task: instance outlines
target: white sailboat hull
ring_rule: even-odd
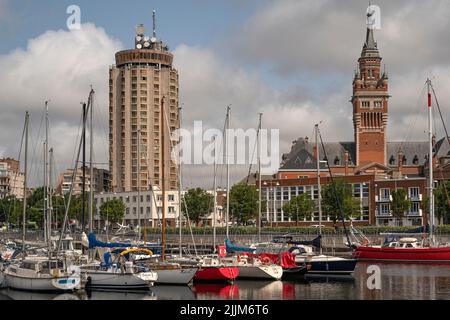
[[[94,289],[102,289],[121,290],[136,289],[134,290],[143,289],[149,289],[157,278],[157,276],[154,272],[150,273],[146,272],[145,275],[139,276],[139,274],[114,273],[106,271],[90,271],[86,273],[87,280],[86,287]]]
[[[37,291],[67,291],[72,290],[79,289],[81,280],[79,275],[74,275],[62,277],[24,277],[8,273],[6,270],[4,276],[5,285],[11,288],[20,290]]]
[[[153,271],[157,273],[158,277],[155,283],[157,285],[186,285],[190,283],[194,277],[195,273],[197,272],[197,268],[183,268],[181,269],[159,269]]]
[[[280,280],[283,274],[283,270],[281,266],[275,265],[268,265],[254,266],[250,265],[248,266],[238,266],[239,272],[238,279],[259,279],[276,280]]]

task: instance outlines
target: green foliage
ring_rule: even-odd
[[[359,214],[360,208],[360,201],[353,197],[352,187],[343,180],[336,180],[334,183],[335,188],[333,188],[333,184],[328,184],[322,187],[322,206],[323,212],[331,217],[335,221],[342,220],[341,213],[346,220]],[[337,199],[338,199],[343,213],[340,212]]]
[[[190,220],[197,224],[211,213],[213,209],[214,203],[214,195],[207,193],[203,188],[194,188],[188,190],[186,194],[183,197],[182,202],[182,206],[181,211],[186,218],[188,215]]]
[[[295,197],[294,197],[288,202],[283,205],[283,212],[286,217],[294,218],[297,223],[301,219],[310,218],[314,211],[315,205],[314,201],[306,194],[304,193]]]
[[[119,199],[113,199],[103,203],[100,207],[100,216],[103,220],[107,220],[112,223],[117,223],[122,222],[123,219],[125,214],[125,206],[121,200]]]
[[[250,185],[244,183],[240,183],[234,185],[230,190],[230,216],[235,219],[240,223],[247,223],[249,220],[254,219],[258,216],[258,210],[259,194],[256,186]],[[265,209],[265,204],[263,201],[261,204],[261,210],[264,211]]]
[[[406,189],[400,188],[397,189],[392,191],[391,196],[392,194],[391,208],[393,216],[397,219],[401,220],[404,216],[405,212],[408,211],[411,205],[411,201],[407,198],[407,194],[405,190]]]
[[[435,216],[437,219],[436,223],[443,224],[448,224],[450,221],[450,208],[449,204],[448,197],[450,197],[450,182],[445,183],[447,184],[442,183],[438,185],[438,187],[434,190],[435,208]],[[424,201],[424,206],[428,212],[429,204],[429,197],[426,197]]]

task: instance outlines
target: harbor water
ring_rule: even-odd
[[[61,294],[24,292],[7,289],[0,290],[0,300],[152,300],[306,300],[310,299],[327,300],[333,299],[358,300],[429,300],[450,299],[450,265],[383,264],[358,263],[353,277],[327,278],[308,277],[304,280],[294,282],[280,281],[236,281],[232,284],[194,284],[190,286],[154,286],[147,292],[105,292],[99,291],[87,292],[83,291]],[[379,267],[380,282],[376,289],[370,285],[373,267],[374,265]]]

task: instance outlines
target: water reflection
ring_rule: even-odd
[[[273,281],[237,281],[233,284],[195,284],[191,286],[155,286],[146,292],[105,292],[97,291],[60,294],[42,293],[35,293],[6,289],[0,290],[0,300],[12,299],[17,300],[154,300],[257,300],[291,300],[324,299],[376,300],[383,299],[387,300],[398,299],[450,299],[450,266],[444,265],[382,264],[378,264],[381,274],[381,290],[368,290],[367,281],[370,275],[367,271],[368,263],[359,263],[353,276],[329,277],[307,277],[306,281],[299,282]]]

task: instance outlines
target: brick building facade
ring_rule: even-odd
[[[324,142],[325,153],[320,146],[319,153],[319,161],[328,161],[331,172],[336,179],[343,179],[352,186],[353,197],[360,199],[360,210],[353,215],[354,224],[367,225],[420,225],[427,222],[427,211],[424,206],[427,192],[427,180],[426,176],[428,153],[428,141],[411,141],[405,142],[387,141],[387,125],[389,105],[388,76],[382,68],[382,59],[374,38],[373,29],[368,28],[365,40],[353,81],[353,94],[351,100],[353,115],[354,141],[348,142]],[[306,136],[293,142],[290,152],[282,155],[282,162],[277,174],[269,179],[264,179],[262,187],[262,197],[267,203],[263,220],[272,225],[291,225],[296,223],[285,217],[282,208],[284,203],[300,193],[306,193],[317,202],[318,196],[317,169],[317,149]],[[435,143],[433,158],[435,159],[435,179],[450,177],[450,146],[446,138]],[[411,206],[400,221],[393,216],[391,211],[392,191],[403,187],[411,201]],[[320,168],[321,184],[326,184],[330,182],[328,167],[322,162]],[[304,224],[318,224],[318,215],[316,211],[312,218],[299,223]],[[331,224],[330,217],[323,215],[323,224]]]

